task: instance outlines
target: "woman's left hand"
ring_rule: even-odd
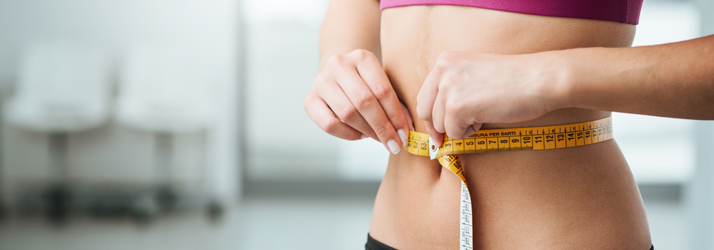
[[[544,53],[516,55],[502,55],[465,52],[443,52],[422,86],[417,98],[417,115],[425,122],[429,134],[440,144],[443,139],[443,132],[450,137],[458,139],[469,136],[477,132],[483,123],[513,123],[535,119],[554,109],[560,92],[557,86],[568,75],[562,73],[562,68]]]

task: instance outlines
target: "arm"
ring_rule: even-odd
[[[327,13],[322,26],[320,37],[320,69],[323,69],[329,58],[335,55],[348,53],[357,49],[364,49],[373,53],[377,58],[381,58],[380,34],[380,24],[381,14],[378,0],[334,0],[330,2]]]
[[[555,108],[573,107],[689,119],[714,119],[714,35],[701,38],[675,43],[652,46],[628,48],[599,48],[577,49],[556,52],[556,56],[561,57],[569,65],[567,76],[562,83],[562,95]]]
[[[332,0],[324,21],[320,38],[320,70],[314,80],[311,90],[303,104],[307,114],[322,130],[336,137],[348,140],[356,140],[369,137],[379,140],[390,151],[396,155],[407,142],[406,137],[410,122],[378,59],[380,48],[379,34],[381,13],[378,0]]]
[[[446,133],[453,138],[460,138],[471,135],[480,128],[481,123],[515,123],[534,119],[554,110],[570,107],[692,119],[714,119],[714,35],[688,41],[654,46],[627,48],[584,48],[517,55],[503,55],[463,52],[446,52],[442,53],[421,89],[417,99],[417,114],[425,121],[431,137],[440,138],[439,133]]]

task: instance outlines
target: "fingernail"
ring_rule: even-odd
[[[407,144],[407,137],[405,131],[403,129],[399,129],[397,132],[402,142],[402,146],[406,146]]]
[[[361,137],[361,139],[363,139],[370,138],[364,134],[362,134]]]
[[[398,154],[400,150],[400,148],[396,142],[395,140],[391,139],[387,142],[387,145],[392,154]]]

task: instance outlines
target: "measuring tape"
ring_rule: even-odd
[[[573,124],[535,127],[513,128],[482,130],[471,136],[461,139],[451,139],[446,134],[441,147],[436,146],[435,142],[428,134],[410,131],[408,143],[404,148],[407,152],[415,155],[428,156],[432,159],[437,159],[440,165],[448,169],[461,179],[460,222],[460,250],[473,250],[472,218],[470,196],[465,178],[463,174],[463,167],[457,154],[467,154],[506,151],[529,150],[539,150],[574,147],[593,144],[609,140],[613,138],[611,118],[607,117],[599,120]]]

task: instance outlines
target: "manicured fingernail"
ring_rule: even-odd
[[[406,146],[407,144],[407,137],[405,131],[403,129],[399,129],[397,132],[402,142],[402,146]]]
[[[361,139],[363,139],[370,138],[364,134],[362,134],[361,137]]]
[[[391,139],[387,142],[387,145],[391,153],[395,154],[395,155],[399,153],[400,149],[400,148],[396,142],[395,140]]]

